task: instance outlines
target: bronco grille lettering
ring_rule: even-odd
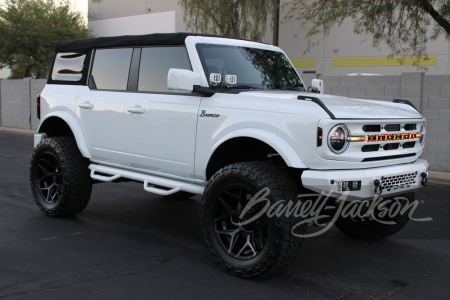
[[[200,117],[212,117],[217,118],[221,115],[219,114],[209,114],[204,110],[202,110],[200,114]]]
[[[419,133],[400,133],[396,134],[388,134],[370,135],[366,136],[366,141],[369,142],[380,142],[391,141],[410,140],[420,138],[421,134]]]

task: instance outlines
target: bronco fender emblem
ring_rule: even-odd
[[[212,117],[217,118],[221,115],[219,114],[209,114],[204,110],[202,110],[199,116],[202,117]]]

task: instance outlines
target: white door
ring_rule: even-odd
[[[122,135],[123,123],[123,110],[127,95],[127,85],[132,52],[131,48],[123,49],[108,49],[96,50],[90,80],[90,87],[84,87],[78,96],[76,111],[77,116],[78,116],[93,160],[117,164],[123,164],[124,162]]]
[[[162,174],[166,174],[194,178],[194,164],[196,131],[198,112],[201,96],[186,96],[155,94],[136,93],[130,94],[126,101],[125,106],[123,139],[128,162],[130,167],[142,169]]]
[[[129,93],[125,103],[123,123],[123,138],[128,165],[133,168],[145,169],[154,173],[185,177],[194,178],[194,164],[196,132],[198,113],[201,97],[190,94],[167,90],[167,76],[169,68],[191,69],[189,61],[185,47],[149,47],[142,49],[137,88],[137,92]]]

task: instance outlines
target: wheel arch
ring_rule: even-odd
[[[278,155],[287,167],[302,169],[307,168],[298,154],[290,144],[279,136],[267,131],[259,129],[246,129],[234,132],[219,139],[214,145],[206,160],[205,175],[207,181],[217,170],[226,165],[237,162],[253,160],[260,160],[268,154]]]
[[[75,138],[78,147],[83,157],[87,158],[91,158],[81,127],[74,116],[66,112],[60,112],[47,115],[45,119],[41,121],[41,123],[37,131],[39,133],[45,133],[48,137],[65,136],[71,136]]]

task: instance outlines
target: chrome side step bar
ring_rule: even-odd
[[[204,189],[205,187],[201,185],[157,176],[153,175],[145,174],[127,170],[112,167],[92,164],[88,167],[91,171],[90,175],[92,179],[107,182],[114,181],[123,178],[129,179],[141,182],[143,182],[143,186],[145,191],[161,195],[170,195],[180,191],[184,191],[196,194],[203,194]],[[159,188],[159,186],[167,188],[168,189]]]

